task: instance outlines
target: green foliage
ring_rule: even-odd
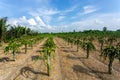
[[[120,49],[120,42],[118,43],[117,43],[116,47]]]
[[[103,27],[103,31],[106,32],[107,31],[107,27]]]
[[[76,46],[77,45],[81,45],[81,41],[78,39],[76,40],[75,41]]]
[[[32,48],[33,45],[31,40],[26,38],[27,39],[23,39],[23,37],[20,42],[21,42],[21,44],[25,46],[25,53],[26,55],[28,46],[31,46]]]
[[[0,42],[1,42],[5,41],[7,28],[9,25],[6,24],[7,21],[7,17],[4,17],[0,19]]]
[[[112,74],[111,70],[112,72],[112,64],[115,58],[119,59],[120,62],[120,49],[113,46],[109,46],[105,48],[101,54],[101,56],[103,56],[106,61],[106,58],[110,59],[109,60],[108,71],[109,74]]]
[[[95,47],[91,41],[87,42],[83,42],[82,44],[82,47],[85,51],[86,49],[86,55],[87,53],[86,58],[90,57],[89,56],[89,51],[94,50],[95,50]]]
[[[118,56],[119,56],[119,49],[114,47],[115,46],[109,46],[105,48],[101,54],[101,56],[103,56],[106,61],[107,56],[109,59],[113,59]]]
[[[92,42],[88,41],[90,42],[83,42],[82,44],[82,48],[85,50],[87,50],[88,47],[90,51],[91,50],[95,50],[95,47]]]
[[[19,46],[20,48],[21,44],[15,42],[11,42],[8,44],[9,45],[5,47],[4,51],[5,53],[11,51],[11,50],[16,52],[19,51]]]
[[[44,37],[38,36],[24,36],[24,37],[12,39],[13,40],[9,41],[8,46],[7,45],[4,49],[4,51],[7,55],[9,52],[12,52],[14,61],[16,58],[16,54],[19,50],[22,45],[26,46],[25,47],[25,53],[27,53],[27,48],[28,46],[33,47],[33,41],[37,41],[36,42],[43,38]]]
[[[99,37],[98,39],[99,43],[104,44],[106,42],[104,38],[105,37]]]
[[[103,47],[106,42],[105,38],[102,36],[100,37],[98,37],[98,41],[100,44],[100,50],[102,53]]]
[[[8,54],[10,50],[11,52],[12,50],[13,58],[14,62],[16,59],[16,53],[18,52],[21,45],[21,44],[14,41],[15,42],[12,41],[8,44],[9,45],[4,48],[4,53]]]
[[[78,39],[76,40],[75,40],[74,44],[77,45],[77,51],[78,53],[79,46],[83,43]]]
[[[53,49],[54,51],[55,47],[56,47],[52,37],[50,37],[46,42],[44,45],[45,47],[49,49]]]
[[[44,45],[44,48],[42,52],[42,55],[43,59],[45,62],[47,66],[47,70],[49,77],[50,75],[51,70],[51,66],[50,62],[52,57],[54,58],[55,54],[55,50],[56,46],[54,42],[52,37],[50,37],[50,39],[49,37]]]
[[[16,25],[18,26],[14,25],[14,26],[9,27],[11,28],[6,32],[6,38],[8,42],[10,39],[20,38],[24,36],[34,36],[38,35],[38,33],[34,31],[29,28],[25,27],[27,26]]]
[[[50,37],[46,42],[44,45],[43,54],[43,59],[46,60],[47,60],[47,56],[49,56],[54,58],[55,54],[55,50],[56,46],[53,40],[54,39]]]
[[[112,36],[111,35],[108,39],[109,45],[111,46],[112,45],[115,40],[116,42],[116,37]]]

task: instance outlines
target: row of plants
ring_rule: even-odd
[[[44,47],[42,51],[41,52],[41,56],[42,54],[41,58],[42,57],[47,67],[47,71],[49,77],[51,73],[51,59],[56,59],[54,58],[55,56],[55,50],[56,46],[53,40],[53,37],[49,37],[46,41],[44,45]]]
[[[37,42],[39,42],[42,38],[43,40],[44,36],[23,36],[25,37],[18,38],[12,39],[14,40],[9,41],[8,45],[4,48],[4,52],[5,54],[12,53],[13,55],[13,60],[16,61],[16,55],[19,51],[20,53],[20,49],[23,45],[24,47],[25,53],[26,55],[28,47],[34,48],[33,47],[33,45],[37,44]]]
[[[22,50],[20,49],[24,47],[25,52],[24,50],[24,52],[26,55],[28,47],[31,47],[31,49],[38,44],[40,40],[47,36],[49,36],[49,34],[47,33],[42,34],[30,29],[30,28],[25,27],[27,26],[19,25],[13,25],[7,24],[7,17],[2,17],[4,18],[0,18],[0,46],[3,46],[4,48],[3,43],[6,43],[7,45],[6,47],[5,45],[4,52],[6,54],[12,53],[13,57],[13,61],[16,61],[17,52],[18,53]],[[48,74],[49,75],[50,75],[51,67],[51,62],[50,64],[51,58],[55,56],[54,54],[55,50],[55,45],[52,37],[49,37],[44,45],[44,48],[42,52],[41,52],[43,59],[45,62],[47,66]],[[2,59],[1,57],[0,60]]]
[[[78,52],[80,45],[86,52],[86,58],[90,57],[89,56],[90,51],[95,50],[96,50],[94,42],[97,41],[98,44],[99,42],[100,46],[99,50],[100,54],[100,57],[102,57],[106,60],[107,57],[109,60],[108,69],[108,73],[111,74],[112,74],[112,66],[114,59],[118,59],[120,62],[120,34],[119,36],[120,32],[118,31],[104,31],[106,32],[100,31],[86,31],[84,32],[80,32],[68,33],[64,33],[54,34],[56,35],[61,38],[62,38],[67,41],[68,45],[71,45],[71,48],[74,44],[75,45],[77,46],[77,50]]]

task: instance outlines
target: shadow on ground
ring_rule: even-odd
[[[37,53],[39,53],[43,50],[36,50]]]
[[[44,58],[40,57],[42,56],[36,55],[31,57],[32,61],[35,60],[42,60]]]
[[[2,57],[1,59],[0,57],[0,62],[4,62],[15,61],[13,60],[12,60],[8,57]]]
[[[83,73],[91,76],[90,71],[87,69],[79,65],[73,65],[73,71]]]
[[[97,78],[99,78],[103,80],[106,80],[104,76],[103,77],[104,74],[109,75],[108,72],[104,72],[92,69],[87,69],[79,65],[73,65],[73,71],[83,73],[88,75],[93,76],[91,73],[95,74]]]
[[[38,75],[36,74],[42,75],[46,75],[47,76],[49,74],[42,72],[36,71],[32,68],[27,66],[28,67],[24,67],[20,70],[20,74],[27,78],[31,78],[30,72],[31,73],[34,75]]]
[[[70,59],[88,59],[85,57],[76,57],[69,55],[65,56]]]
[[[17,54],[25,54],[25,52],[18,51]]]
[[[39,48],[44,48],[44,46],[40,46]]]
[[[69,50],[68,50],[65,49],[61,51],[66,52],[76,52],[78,51],[73,51],[69,49]]]
[[[71,47],[66,47],[68,46],[64,47],[63,46],[59,48],[63,48],[64,49],[65,48],[69,49]]]

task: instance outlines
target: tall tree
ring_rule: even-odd
[[[103,31],[106,32],[107,31],[107,27],[103,27]]]
[[[8,25],[6,24],[7,20],[7,17],[3,17],[5,18],[1,18],[0,21],[0,42],[4,41],[5,39],[7,28]]]

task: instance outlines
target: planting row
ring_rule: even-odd
[[[49,37],[46,41],[44,45],[44,47],[42,51],[41,52],[41,56],[47,67],[47,72],[49,77],[51,73],[51,59],[56,59],[54,58],[55,56],[55,52],[56,46],[53,40],[53,37]]]
[[[118,59],[120,62],[120,39],[119,35],[116,34],[116,37],[115,35],[113,36],[114,35],[109,35],[105,32],[102,32],[98,35],[94,34],[94,36],[92,33],[92,36],[90,32],[90,34],[86,33],[82,32],[84,33],[82,33],[78,35],[78,33],[71,34],[69,33],[63,33],[62,35],[62,33],[57,36],[61,38],[62,38],[67,41],[68,45],[71,45],[71,48],[74,44],[75,45],[77,46],[77,50],[78,52],[80,45],[86,52],[86,58],[89,58],[89,55],[90,51],[94,51],[97,50],[94,44],[94,42],[96,42],[100,44],[99,50],[98,50],[100,53],[100,57],[102,57],[106,60],[107,57],[109,60],[108,69],[108,73],[111,74],[112,72],[112,66],[114,59]],[[105,35],[100,35],[101,34],[103,34]]]
[[[13,61],[16,61],[16,55],[19,51],[20,53],[20,48],[24,46],[25,53],[24,51],[25,55],[27,52],[28,47],[31,47],[32,50],[33,46],[33,45],[37,45],[38,44],[40,40],[44,38],[43,36],[31,36],[33,37],[29,36],[23,36],[25,37],[17,38],[16,38],[10,41],[9,42],[7,45],[4,49],[4,53],[7,54],[12,53],[13,55]]]

